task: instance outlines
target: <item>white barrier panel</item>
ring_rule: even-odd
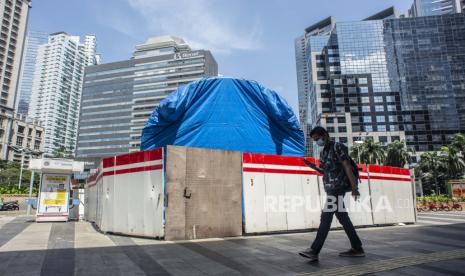
[[[85,207],[85,189],[80,188],[80,189],[76,190],[78,191],[78,196],[80,204],[79,203],[78,210],[78,218],[79,220],[83,220],[84,219]]]
[[[369,165],[368,169],[369,173],[373,210],[374,224],[409,223],[415,222],[415,214],[414,197],[412,184],[409,170],[407,169],[373,165]]]
[[[103,177],[98,189],[99,197],[99,206],[97,214],[97,219],[99,228],[104,232],[115,232],[115,227],[113,223],[114,211],[115,213],[114,205],[117,200],[114,191],[114,175],[115,157],[103,158],[102,163],[103,167],[102,172]],[[126,214],[121,214],[124,216]]]
[[[99,181],[95,181],[95,185],[88,185],[87,194],[88,199],[86,211],[88,220],[94,221],[103,232],[112,232],[138,236],[157,237],[163,237],[164,233],[163,221],[164,197],[163,148],[141,152],[137,152],[103,159],[102,175]]]
[[[348,212],[352,222],[356,226],[362,226],[373,225],[372,204],[371,199],[370,188],[365,165],[359,165],[359,172],[360,178],[359,189],[360,197],[356,202],[350,192],[346,195],[344,199],[345,205],[349,208]]]
[[[304,158],[257,154],[243,154],[243,211],[245,233],[258,233],[316,228],[319,226],[321,210],[326,200],[322,177],[303,163]],[[365,226],[377,224],[389,224],[403,222],[407,223],[415,221],[413,201],[413,191],[411,185],[409,173],[407,169],[370,165],[370,173],[364,165],[359,165],[361,182],[359,185],[360,199],[356,202],[349,192],[344,198],[344,202],[354,226]],[[341,227],[335,216],[331,227]],[[391,210],[375,208],[384,205],[392,206]],[[305,159],[318,164],[318,160],[311,158]]]
[[[243,194],[245,233],[254,233],[293,230],[316,228],[319,224],[319,219],[321,211],[321,206],[318,200],[319,190],[318,192],[317,172],[311,169],[303,163],[303,158],[296,157],[256,154],[243,154]],[[306,158],[312,162],[317,162],[312,158]]]
[[[96,220],[96,211],[97,207],[96,192],[95,179],[93,180],[92,181],[89,177],[86,182],[85,191],[85,211],[84,218],[85,220],[95,222]]]

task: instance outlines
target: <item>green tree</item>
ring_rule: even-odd
[[[459,154],[458,153],[456,148],[452,146],[444,146],[440,148],[442,152],[441,157],[441,162],[443,163],[444,173],[447,178],[450,179],[461,177],[464,175],[465,165],[463,160]]]
[[[436,194],[440,194],[441,189],[444,184],[442,180],[446,175],[446,169],[444,165],[443,160],[440,155],[435,152],[426,152],[421,155],[419,165],[418,167],[420,171],[420,176],[424,185],[424,190],[428,190],[431,192],[435,192]]]
[[[461,158],[462,161],[465,162],[465,135],[460,133],[458,133],[453,136],[451,141],[450,148],[454,149]]]
[[[360,158],[362,162],[362,163],[375,164],[383,164],[385,159],[385,151],[384,147],[381,143],[377,142],[375,142],[371,139],[366,139],[363,144],[359,145],[358,151],[359,151]]]
[[[358,144],[356,144],[350,148],[350,152],[349,153],[352,158],[358,163],[362,163],[360,156],[362,145]]]
[[[395,141],[393,142],[388,144],[386,150],[386,154],[385,165],[389,166],[400,167],[404,167],[405,165],[410,163],[411,157],[409,151],[406,146],[404,142],[399,141]]]
[[[21,190],[17,190],[18,186],[20,171],[20,163],[14,162],[8,162],[2,161],[0,164],[0,185],[1,191],[0,193],[4,193],[5,191],[9,191],[9,193],[26,193],[29,188],[31,175],[31,171],[27,170],[28,169],[23,169],[23,173],[21,181]],[[34,187],[38,187],[39,179],[37,176],[34,181]]]

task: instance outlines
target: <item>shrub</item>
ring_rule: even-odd
[[[16,186],[0,186],[0,194],[13,194],[17,195],[22,194],[29,194],[29,188],[28,186],[24,186],[20,188],[19,188]],[[33,187],[33,194],[37,194],[37,192],[38,192],[36,187]]]
[[[453,201],[451,200],[455,199],[448,195],[441,195],[437,196],[429,196],[417,197],[417,202],[421,202],[424,200],[429,203],[434,202],[432,201],[440,202],[449,201]],[[457,199],[460,201],[465,201],[465,197]]]

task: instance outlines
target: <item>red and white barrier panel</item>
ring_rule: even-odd
[[[131,153],[103,159],[103,176],[119,175],[136,173],[140,172],[156,170],[163,170],[163,151],[160,147],[160,149],[138,152]]]
[[[96,222],[102,231],[120,233],[131,235],[154,237],[163,237],[163,231],[164,181],[164,173],[163,148],[140,152],[136,152],[102,159],[102,182],[96,181],[100,187],[97,188],[98,199]]]
[[[373,209],[373,223],[376,224],[405,223],[411,223],[415,222],[415,216],[414,191],[410,175],[410,171],[408,169],[374,165],[369,165],[368,168],[371,192],[371,198]]]
[[[323,187],[322,177],[319,173],[305,165],[303,157],[295,157],[245,153],[243,157],[243,192],[245,233],[254,233],[293,230],[301,229],[317,228],[319,224],[321,209],[325,201],[326,194]],[[355,202],[351,196],[345,196],[345,204],[353,221],[354,225],[386,224],[400,222],[414,222],[413,193],[411,188],[410,177],[407,169],[371,165],[367,167],[359,164],[361,182],[359,188],[361,195],[360,201]],[[318,164],[318,160],[314,158],[304,158],[309,161]],[[402,202],[403,206],[410,206],[410,208],[401,208],[397,203]],[[332,227],[340,227],[336,219]]]
[[[281,231],[314,228],[319,225],[319,216],[321,212],[321,203],[319,199],[320,192],[318,182],[318,173],[304,164],[302,157],[294,157],[259,154],[249,154],[247,153],[243,155],[243,193],[245,232],[250,233]],[[311,158],[305,158],[311,162],[318,163],[318,160]]]

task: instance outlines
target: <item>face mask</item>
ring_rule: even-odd
[[[318,146],[324,146],[325,144],[325,142],[323,138],[321,138],[316,141],[316,142]]]

